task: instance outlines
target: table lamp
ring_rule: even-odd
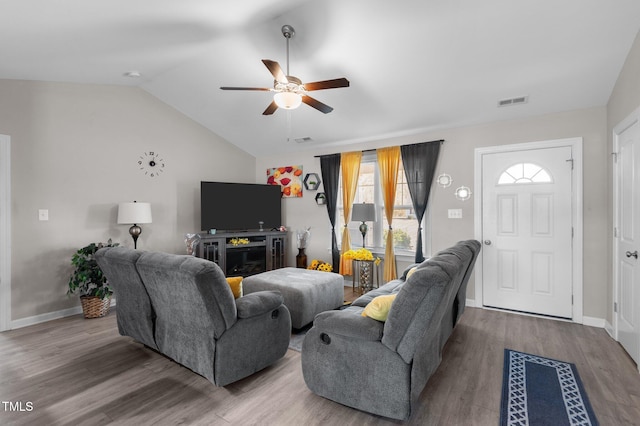
[[[133,224],[129,229],[129,232],[133,239],[134,243],[134,249],[137,249],[137,240],[142,231],[141,227],[138,224],[152,223],[152,219],[150,203],[139,203],[135,201],[133,202],[124,202],[119,204],[117,222],[119,224]]]
[[[362,235],[363,241],[363,249],[365,246],[365,239],[368,228],[367,224],[364,222],[371,221],[376,221],[376,210],[374,204],[363,203],[361,204],[353,204],[352,211],[352,221],[360,221],[362,222],[359,228]]]

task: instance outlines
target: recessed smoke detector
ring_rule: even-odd
[[[123,74],[123,76],[131,78],[140,78],[142,74],[138,71],[128,71]]]
[[[498,107],[510,106],[528,103],[528,96],[520,96],[518,97],[503,99],[498,101]]]
[[[310,137],[299,137],[301,138],[296,138],[293,140],[297,143],[308,143],[313,141],[314,140]]]

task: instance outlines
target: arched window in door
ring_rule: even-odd
[[[541,183],[552,183],[553,181],[549,172],[540,166],[532,163],[518,163],[505,170],[500,176],[498,181],[498,185],[520,184]]]

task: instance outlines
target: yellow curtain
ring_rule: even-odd
[[[377,149],[377,155],[383,194],[386,218],[389,225],[386,241],[383,281],[388,282],[398,277],[397,276],[394,248],[392,224],[397,182],[399,167],[399,161],[401,153],[400,146]]]
[[[341,257],[339,273],[343,275],[352,275],[352,264],[351,260],[344,259],[342,255],[351,248],[350,243],[350,234],[347,226],[349,222],[353,202],[357,188],[362,152],[341,153],[342,192],[343,190],[344,224],[341,245]]]

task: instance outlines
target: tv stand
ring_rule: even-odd
[[[200,239],[194,251],[197,257],[208,259],[218,264],[226,276],[247,276],[271,270],[285,267],[286,257],[287,233],[280,231],[265,231],[251,230],[249,231],[219,232],[215,234],[199,233]],[[234,241],[237,239],[242,239],[242,242]]]

